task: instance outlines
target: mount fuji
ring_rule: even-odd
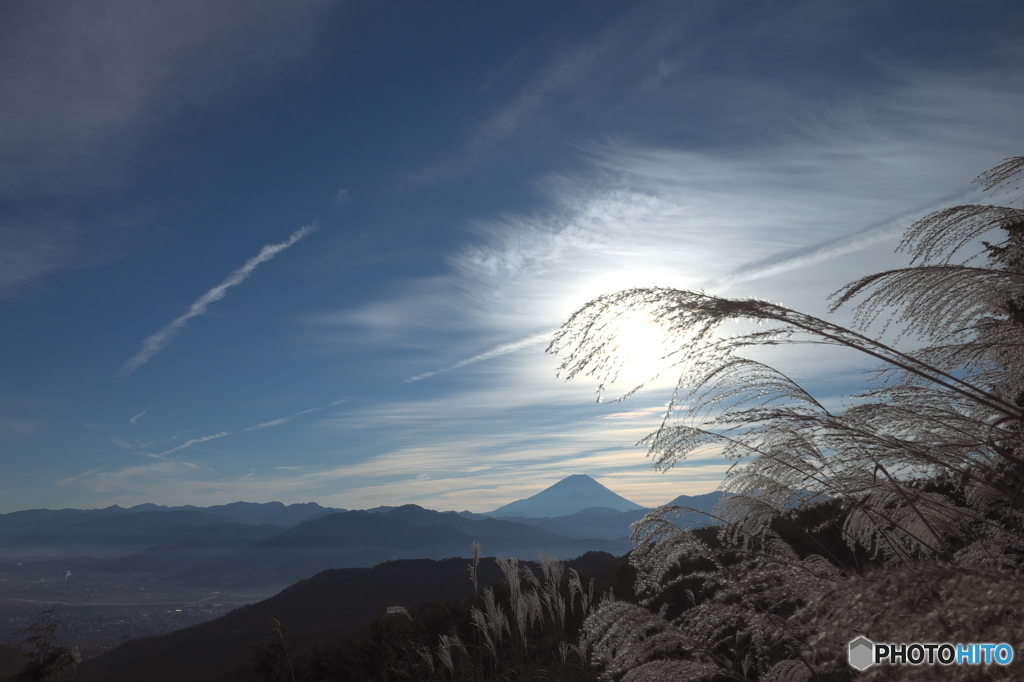
[[[606,508],[621,512],[633,510],[647,510],[643,506],[633,502],[615,493],[586,474],[576,474],[568,477],[531,497],[509,503],[485,515],[495,517],[515,517],[534,518],[568,516],[590,508]]]

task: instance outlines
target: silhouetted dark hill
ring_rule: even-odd
[[[12,679],[24,667],[28,660],[28,655],[16,648],[4,645],[0,645],[0,681],[4,681]]]
[[[375,620],[387,606],[402,606],[411,610],[428,601],[445,601],[455,598],[468,598],[472,593],[467,559],[450,559],[439,561],[422,559],[388,562],[374,567],[327,570],[287,588],[270,599],[238,609],[220,618],[163,636],[132,641],[85,663],[96,682],[161,682],[216,679],[236,668],[250,666],[255,650],[254,644],[267,641],[270,632],[268,623],[271,618],[279,618],[292,638],[315,632],[323,639],[340,629]],[[608,554],[594,552],[566,563],[586,576],[595,573],[608,575],[620,560]],[[493,558],[485,558],[479,563],[478,574],[481,589],[499,582],[503,577]]]
[[[97,682],[148,682],[208,679],[217,672],[226,671],[252,659],[254,643],[266,640],[270,618],[278,618],[294,636],[305,632],[337,629],[372,621],[387,606],[414,607],[426,601],[468,597],[472,592],[467,559],[429,560],[390,561],[371,568],[352,568],[327,570],[287,588],[272,598],[238,609],[218,619],[166,635],[133,641],[88,662],[87,667]],[[502,576],[493,559],[482,559],[478,571],[481,588],[496,583]]]

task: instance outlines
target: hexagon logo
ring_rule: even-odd
[[[874,644],[862,635],[849,643],[849,662],[851,666],[859,671],[863,671],[873,663]]]

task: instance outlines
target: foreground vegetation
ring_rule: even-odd
[[[726,299],[702,293],[664,289],[636,289],[605,296],[586,305],[563,326],[549,350],[563,355],[566,376],[590,374],[604,385],[614,380],[628,351],[615,345],[621,320],[647,314],[675,347],[666,358],[680,374],[677,390],[660,428],[645,440],[656,467],[665,471],[692,454],[718,454],[734,462],[723,488],[733,493],[718,508],[724,524],[714,544],[668,523],[677,509],[659,508],[635,528],[638,603],[606,601],[586,620],[583,636],[602,680],[802,680],[848,678],[847,644],[861,634],[877,642],[1006,642],[1019,648],[1024,641],[1024,493],[1024,210],[1008,206],[972,205],[947,208],[927,216],[907,230],[900,248],[911,255],[911,266],[861,278],[831,296],[832,310],[855,304],[853,329],[763,301]],[[739,353],[767,346],[804,343],[853,349],[881,363],[876,388],[849,398],[843,411],[831,410],[788,376]],[[931,665],[869,668],[861,679],[993,678],[1023,675],[1019,659],[1011,668]],[[831,520],[847,548],[842,555],[825,546],[797,548],[778,532],[788,521],[816,516]],[[987,190],[1018,189],[1024,157],[1010,159],[977,179]],[[654,609],[659,596],[682,579],[702,581],[683,609]],[[727,338],[716,333],[724,322],[758,322],[756,329]],[[906,351],[866,334],[868,328],[921,345]],[[679,568],[691,561],[704,561],[707,569],[694,574]]]

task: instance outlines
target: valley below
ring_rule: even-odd
[[[546,556],[601,573],[630,550],[630,526],[649,510],[625,500],[587,476],[576,475],[530,497],[489,513],[439,512],[412,505],[352,511],[322,507],[316,504],[236,503],[206,508],[144,506],[87,510],[31,510],[0,515],[0,643],[15,660],[30,651],[29,630],[52,610],[56,641],[79,652],[91,672],[134,670],[95,679],[130,679],[139,671],[123,661],[170,657],[185,645],[199,651],[210,632],[231,641],[239,661],[266,632],[269,620],[287,614],[287,624],[311,631],[368,624],[388,606],[415,607],[426,602],[468,598],[472,594],[467,565],[478,542],[484,557],[507,557],[530,562]],[[675,504],[710,511],[720,494],[674,499]],[[481,563],[480,584],[496,584],[501,577],[493,558]],[[212,649],[202,655],[214,662],[220,655]],[[679,523],[699,523],[691,514]]]
[[[61,641],[73,642],[85,657],[97,655],[135,638],[165,634],[219,617],[238,607],[265,599],[274,591],[221,591],[170,583],[157,577],[136,574],[90,573],[63,578],[66,572],[58,567],[67,563],[33,562],[20,565],[0,562],[0,644],[17,647],[24,638],[23,631],[47,608],[58,603],[60,623],[57,635]]]

